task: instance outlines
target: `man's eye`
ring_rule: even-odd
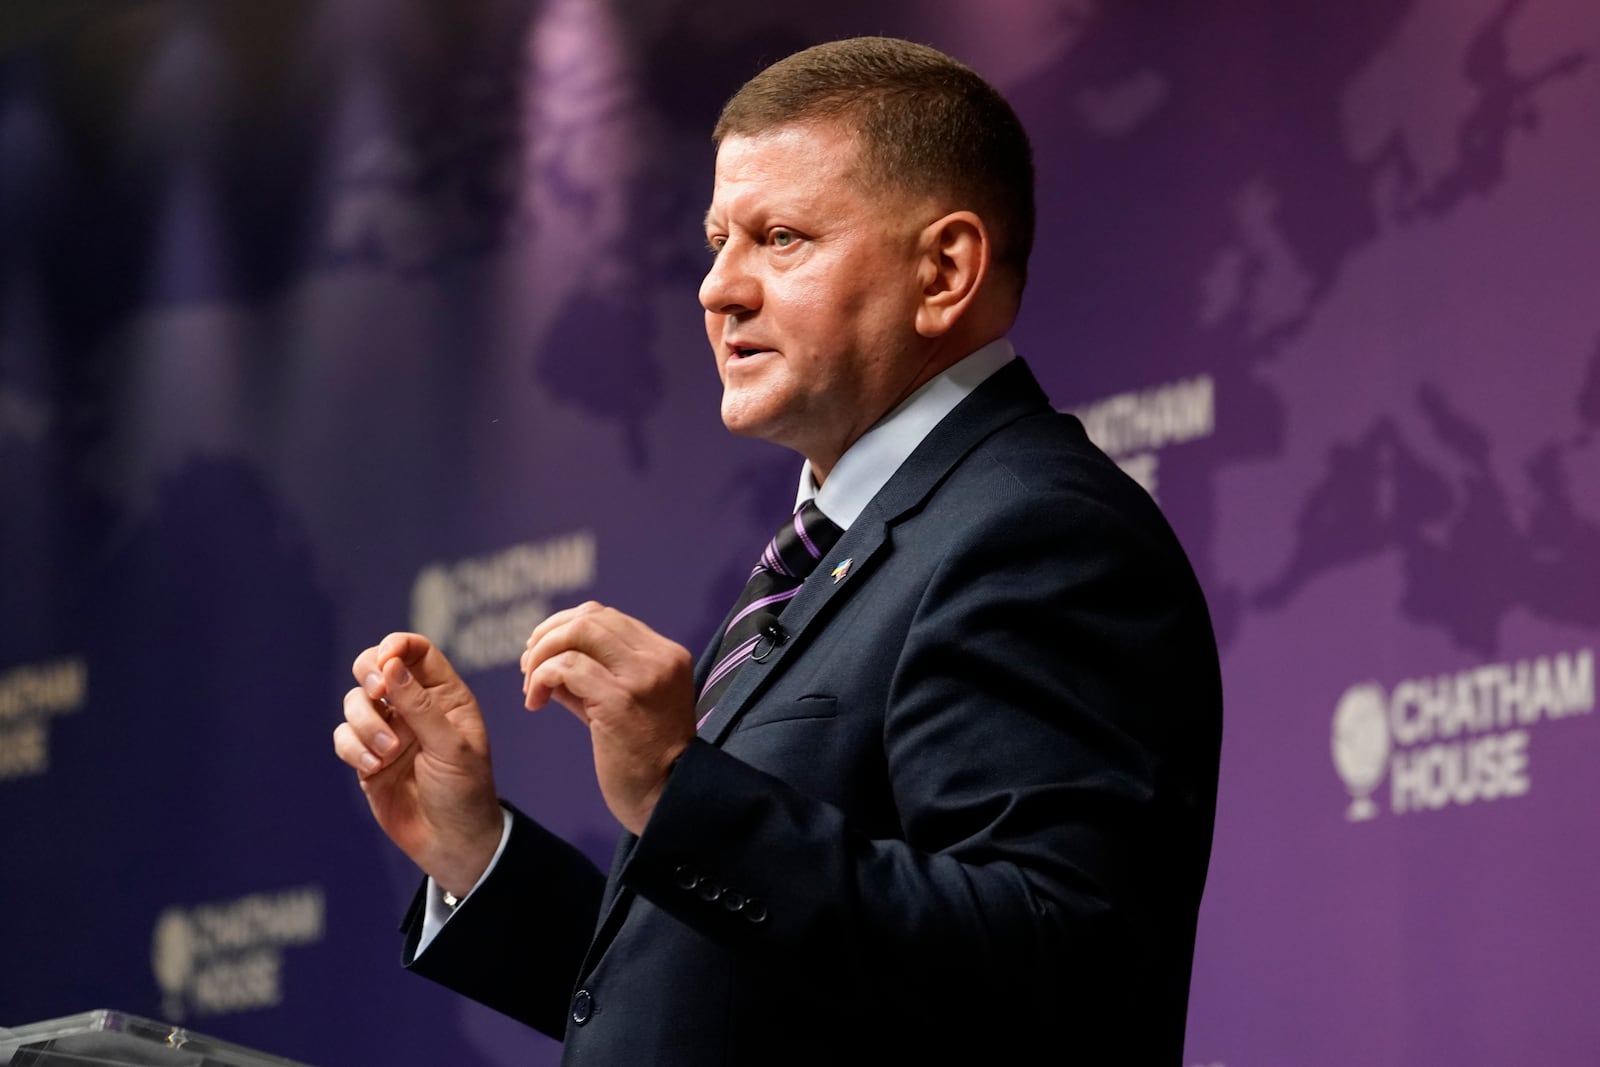
[[[720,252],[726,241],[725,237],[719,235],[706,238],[708,251],[714,255]]]
[[[799,239],[794,233],[786,230],[773,230],[769,237],[770,243],[779,248],[785,248],[790,246]]]

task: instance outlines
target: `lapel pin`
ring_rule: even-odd
[[[831,573],[832,581],[836,584],[846,576],[849,568],[853,562],[853,558],[847,558],[836,566]]]

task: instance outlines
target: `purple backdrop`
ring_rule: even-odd
[[[721,100],[766,61],[831,36],[885,31],[928,41],[971,63],[1013,98],[1037,145],[1042,223],[1027,308],[1013,338],[1048,387],[1159,499],[1197,562],[1222,639],[1228,715],[1216,846],[1196,961],[1187,1058],[1191,1065],[1590,1064],[1600,1052],[1597,811],[1588,772],[1600,747],[1594,679],[1600,600],[1600,14],[1588,0],[1367,0],[1339,5],[1104,3],[1086,0],[769,4],[502,0],[467,6],[409,0],[119,5],[53,0],[0,13],[0,913],[12,918],[0,959],[0,1025],[114,1005],[317,1064],[553,1064],[554,1043],[400,972],[394,927],[416,875],[376,831],[329,741],[353,654],[391,629],[421,628],[445,643],[489,707],[502,790],[604,861],[615,830],[595,790],[585,735],[565,712],[522,713],[514,661],[525,631],[551,608],[597,596],[698,650],[793,489],[794,457],[723,433],[696,298],[712,153],[706,136]]]

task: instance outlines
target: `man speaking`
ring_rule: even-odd
[[[1030,146],[1010,106],[973,72],[934,50],[896,40],[864,37],[807,49],[765,70],[734,95],[718,120],[714,193],[704,222],[712,261],[700,291],[728,429],[783,445],[802,455],[798,508],[764,550],[751,546],[751,582],[699,659],[618,610],[591,602],[553,615],[531,633],[522,662],[527,707],[557,702],[589,726],[600,792],[623,831],[609,875],[496,795],[481,709],[444,656],[421,635],[393,633],[359,655],[334,747],[356,773],[380,826],[429,877],[407,922],[408,966],[564,1041],[565,1064],[1180,1063],[1196,918],[1211,842],[1221,718],[1217,659],[1205,604],[1183,552],[1151,500],[1088,441],[1076,419],[1056,413],[1006,339],[1023,291],[1034,219]]]

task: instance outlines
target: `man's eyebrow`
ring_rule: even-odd
[[[708,208],[703,219],[703,229],[710,229],[714,226],[713,217],[713,213],[714,209]]]

